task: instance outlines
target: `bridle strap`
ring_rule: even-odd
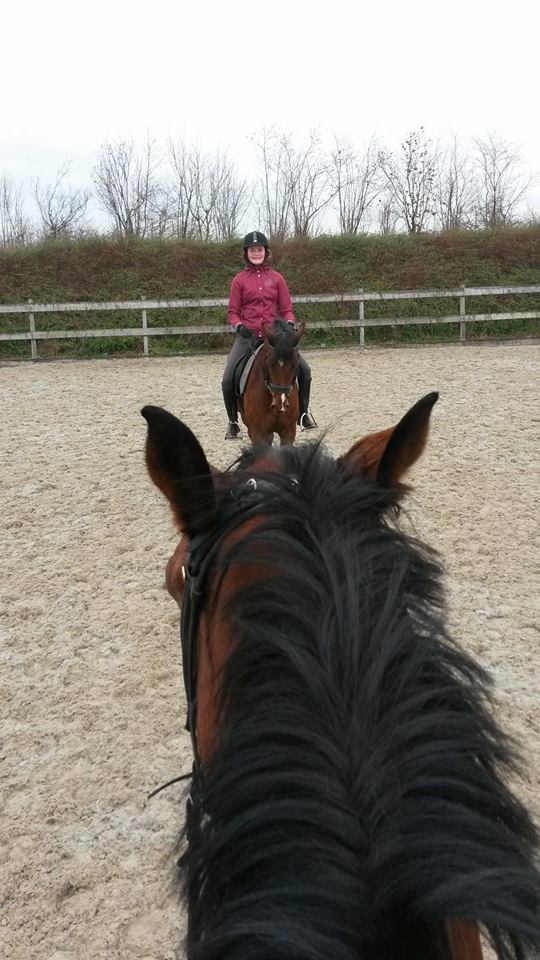
[[[196,692],[198,659],[198,638],[200,619],[206,601],[209,576],[226,537],[242,523],[260,514],[264,499],[264,491],[272,482],[250,478],[238,493],[231,492],[231,499],[227,504],[217,528],[202,532],[190,539],[188,556],[184,572],[184,591],[181,609],[180,628],[183,674],[187,703],[186,729],[190,731],[194,761],[194,770],[199,770],[200,758],[196,736],[197,708]],[[295,490],[297,486],[296,480],[290,480]]]
[[[229,515],[216,534],[214,530],[196,535],[190,540],[188,557],[184,571],[184,590],[181,609],[180,630],[183,675],[187,704],[186,729],[190,731],[195,768],[200,767],[200,761],[196,736],[196,693],[198,660],[197,655],[199,623],[207,588],[209,572],[227,533],[237,525],[236,510],[233,515]]]
[[[264,367],[264,382],[266,387],[271,394],[275,393],[289,395],[296,383],[298,367],[298,361],[296,364],[291,382],[288,385],[276,384],[270,380],[268,359],[266,356]]]
[[[265,384],[268,390],[272,393],[283,393],[287,396],[292,390],[294,385],[294,381],[290,384],[285,386],[273,383],[266,379]]]

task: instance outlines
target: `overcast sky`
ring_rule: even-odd
[[[365,2],[297,0],[260,2],[169,0],[94,0],[86,4],[63,0],[4,0],[1,26],[0,168],[18,180],[33,177],[51,178],[66,158],[72,160],[71,182],[87,183],[96,152],[103,140],[131,137],[143,141],[148,130],[158,141],[181,137],[205,147],[225,147],[238,160],[242,174],[249,174],[254,159],[249,137],[271,123],[300,137],[316,126],[330,139],[333,132],[360,144],[374,134],[395,148],[410,129],[423,125],[429,137],[480,136],[495,131],[515,143],[529,172],[540,171],[539,75],[539,3],[526,0],[454,0],[446,4],[416,0]]]

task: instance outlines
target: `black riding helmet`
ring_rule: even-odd
[[[264,246],[267,250],[269,245],[267,237],[261,232],[255,230],[250,232],[244,237],[243,246],[244,251],[251,246]]]

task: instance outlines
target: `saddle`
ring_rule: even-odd
[[[242,397],[245,389],[248,377],[256,357],[265,342],[261,340],[260,344],[248,355],[240,360],[235,369],[233,381],[235,395],[238,399]]]

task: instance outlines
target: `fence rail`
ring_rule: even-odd
[[[221,298],[200,299],[142,300],[96,302],[50,303],[0,304],[0,322],[3,315],[27,314],[29,330],[25,332],[0,332],[0,341],[30,341],[32,359],[37,359],[37,343],[42,340],[108,337],[142,337],[144,354],[149,355],[149,337],[225,333],[231,330],[226,321],[214,324],[198,325],[148,326],[148,310],[159,310],[226,307],[228,300]],[[540,284],[485,287],[459,287],[440,290],[370,291],[360,289],[353,293],[306,295],[293,296],[294,304],[358,303],[358,315],[356,319],[310,320],[310,329],[347,328],[359,328],[359,345],[364,346],[366,328],[415,324],[430,325],[442,323],[460,323],[459,340],[464,342],[467,323],[478,321],[529,320],[540,319],[540,310],[466,314],[466,297],[540,294]],[[142,326],[103,329],[69,330],[36,330],[36,314],[125,311],[140,312]],[[459,299],[459,313],[440,316],[414,316],[383,318],[366,318],[364,304],[385,301],[440,299]]]

